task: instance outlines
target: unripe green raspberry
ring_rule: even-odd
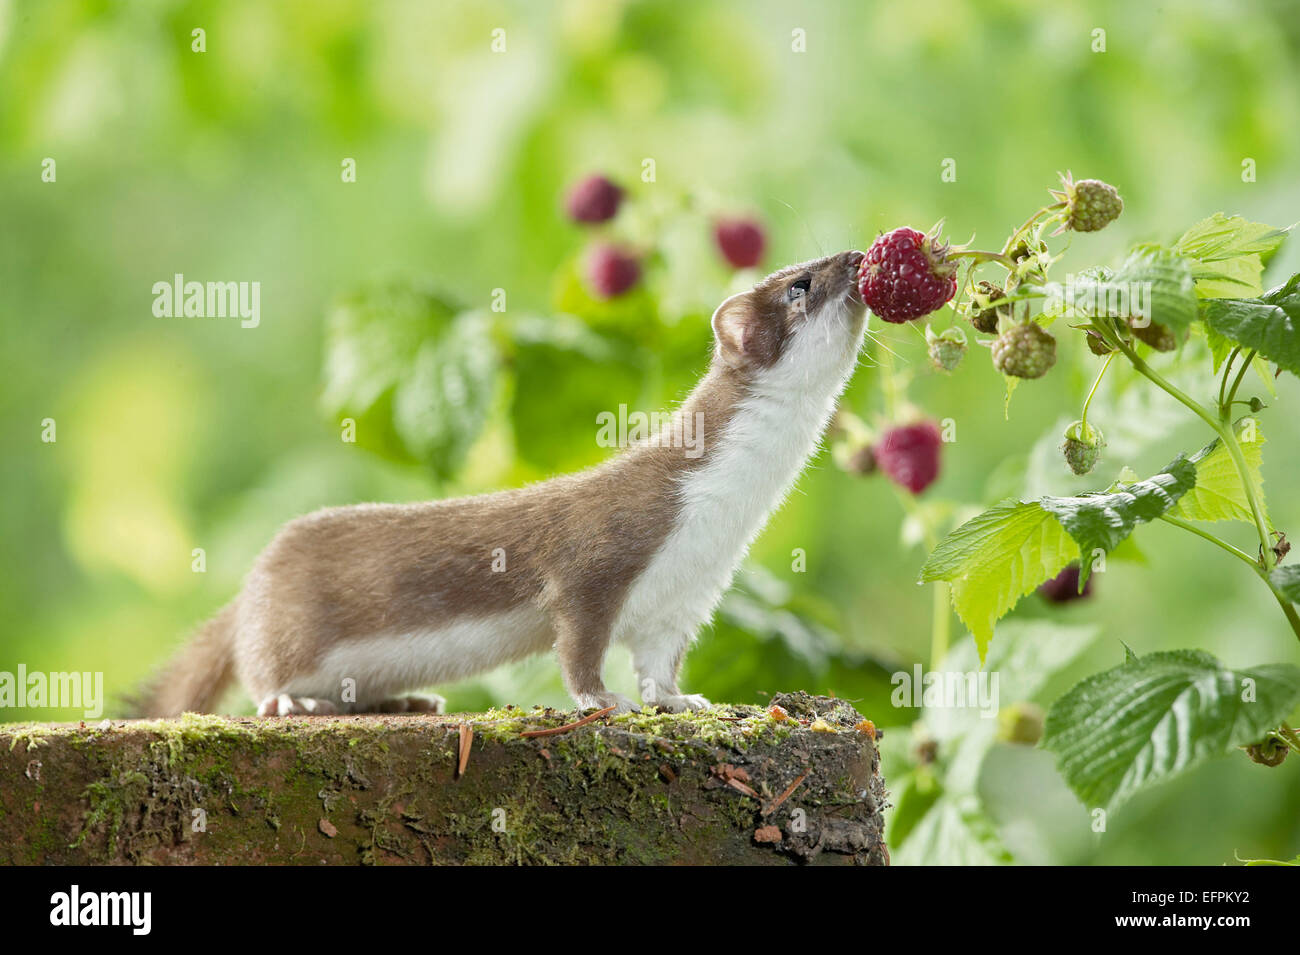
[[[1063,227],[1079,232],[1099,231],[1120,215],[1123,209],[1123,201],[1114,187],[1100,180],[1088,179],[1076,181],[1068,173],[1062,177],[1063,190],[1053,190],[1051,195],[1066,203],[1066,219]]]
[[[953,326],[936,335],[931,328],[927,325],[926,334],[929,356],[933,365],[939,370],[950,372],[955,369],[962,359],[967,349],[967,340],[965,334],[959,327]]]
[[[1043,709],[1035,703],[1023,701],[999,709],[997,738],[1001,741],[1032,746],[1038,742],[1043,732],[1045,717]]]
[[[995,340],[992,346],[992,357],[995,368],[1005,375],[1019,378],[1032,379],[1041,377],[1054,365],[1056,358],[1056,341],[1049,333],[1035,322],[1021,322],[1010,327]]]
[[[1065,443],[1061,446],[1066,461],[1074,474],[1081,475],[1089,473],[1095,466],[1100,457],[1101,448],[1105,446],[1104,438],[1100,430],[1090,425],[1085,426],[1082,421],[1075,421],[1064,431]]]
[[[1157,351],[1166,352],[1175,350],[1178,344],[1176,335],[1169,327],[1155,322],[1149,322],[1145,324],[1136,324],[1141,320],[1130,318],[1129,324],[1134,336]]]

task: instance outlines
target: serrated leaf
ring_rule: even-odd
[[[1039,500],[1042,508],[1053,515],[1077,543],[1079,549],[1081,590],[1090,574],[1094,552],[1098,549],[1108,554],[1129,535],[1137,524],[1154,520],[1166,512],[1196,483],[1196,468],[1181,454],[1160,473],[1147,479],[1124,486],[1113,492],[1088,494],[1070,497],[1044,497]]]
[[[1202,298],[1249,297],[1258,295],[1262,290],[1260,282],[1266,258],[1273,254],[1287,235],[1287,231],[1259,223],[1250,222],[1239,216],[1228,216],[1219,213],[1191,227],[1175,244],[1174,251],[1189,258],[1198,296]]]
[[[1294,603],[1300,604],[1300,565],[1276,566],[1269,574],[1270,581],[1285,597]]]
[[[1216,213],[1190,227],[1174,244],[1174,251],[1181,255],[1207,262],[1223,261],[1249,254],[1270,255],[1279,247],[1289,230],[1249,221],[1240,216],[1228,216],[1223,213]]]
[[[1217,374],[1223,363],[1229,356],[1235,347],[1234,343],[1203,323],[1198,327],[1204,331],[1207,345],[1211,353],[1214,373]]]
[[[1238,520],[1253,524],[1254,520],[1246,493],[1227,448],[1217,438],[1188,459],[1196,467],[1196,483],[1169,512],[1173,516],[1189,520],[1212,522],[1227,520]],[[1254,419],[1244,419],[1235,426],[1251,483],[1260,502],[1263,507],[1262,448],[1265,439]],[[1250,441],[1240,440],[1243,435],[1251,437]]]
[[[1218,299],[1205,303],[1202,316],[1206,326],[1225,338],[1251,349],[1291,373],[1300,375],[1300,272],[1285,284],[1256,299]]]
[[[1109,297],[1112,288],[1128,298],[1131,306],[1142,306],[1140,310],[1150,320],[1179,332],[1189,327],[1197,317],[1197,301],[1191,268],[1187,260],[1167,250],[1154,247],[1140,247],[1134,250],[1106,284],[1106,293]],[[1130,308],[1132,314],[1138,309]]]
[[[1113,810],[1141,789],[1177,776],[1213,757],[1226,755],[1236,747],[1259,740],[1289,714],[1300,699],[1300,667],[1277,663],[1239,671],[1226,669],[1209,653],[1184,650],[1151,654],[1093,676],[1076,685],[1048,710],[1042,745],[1057,755],[1058,767],[1066,781],[1085,805]]]
[[[402,281],[370,287],[340,300],[329,317],[326,336],[322,408],[331,418],[352,417],[356,423],[356,444],[393,458],[422,464],[442,478],[455,473],[488,417],[497,383],[499,357],[482,313],[458,313],[455,306],[424,287]]]
[[[960,526],[937,545],[921,570],[921,581],[950,581],[954,609],[973,635],[982,661],[986,654],[996,621],[1006,614],[1017,602],[1044,581],[1056,575],[1077,555],[1078,548],[1055,519],[1036,502],[1006,500]]]
[[[997,621],[1038,585],[1058,574],[1071,560],[1080,559],[1080,589],[1089,577],[1095,549],[1109,554],[1125,540],[1137,524],[1155,519],[1171,507],[1195,482],[1196,468],[1181,455],[1161,473],[1111,492],[1065,497],[1044,496],[1034,503],[1008,499],[961,525],[939,543],[921,570],[921,581],[949,581],[954,609],[972,633],[983,662]]]
[[[1140,315],[1178,331],[1188,328],[1197,317],[1197,299],[1189,261],[1170,251],[1154,246],[1138,246],[1112,274],[1089,269],[1077,275],[1066,285],[1048,286],[1048,304],[1042,314],[1052,316],[1127,318]]]

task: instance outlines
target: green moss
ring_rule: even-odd
[[[13,752],[20,743],[24,745],[26,751],[30,752],[41,746],[48,745],[48,737],[53,733],[57,732],[57,727],[48,727],[42,724],[30,723],[26,724],[16,724],[11,727],[6,727],[5,732],[11,736],[9,750]]]
[[[722,848],[735,859],[750,859],[752,830],[762,822],[761,805],[811,765],[826,778],[802,788],[798,804],[812,807],[826,800],[852,813],[859,795],[847,766],[861,756],[852,735],[810,734],[796,720],[774,721],[760,707],[739,706],[675,715],[645,709],[538,739],[520,736],[527,729],[563,726],[576,718],[572,712],[513,708],[444,717],[255,720],[204,716],[116,725],[107,731],[75,726],[30,727],[10,744],[68,746],[82,782],[80,827],[60,832],[67,820],[50,817],[48,833],[29,832],[16,861],[237,861],[405,863],[575,863],[713,861]],[[710,781],[710,767],[721,761],[749,767],[760,799]],[[465,774],[456,776],[461,722],[474,727],[474,744]],[[207,831],[191,832],[193,810],[206,813]],[[800,745],[786,757],[785,740],[800,732]],[[505,828],[492,827],[494,808],[505,813]]]

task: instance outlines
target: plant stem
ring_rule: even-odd
[[[933,583],[932,596],[932,625],[930,655],[930,667],[937,667],[947,653],[951,637],[950,585],[942,580]],[[927,551],[933,552],[938,544],[938,535],[928,519],[927,513],[909,493],[898,489],[897,494],[904,510],[921,528]]]
[[[1220,410],[1221,417],[1226,423],[1230,418],[1231,407],[1245,373],[1251,366],[1256,352],[1252,349],[1245,357],[1226,399],[1221,403]]]
[[[1088,434],[1087,417],[1090,404],[1111,362],[1115,356],[1116,352],[1112,351],[1108,355],[1094,382],[1090,391],[1086,398],[1082,408],[1081,417],[1081,428],[1082,436],[1086,439]]]
[[[1261,567],[1260,562],[1235,546],[1196,526],[1181,519],[1164,514],[1161,520],[1190,532],[1212,543],[1246,563],[1263,581],[1277,601],[1296,637],[1300,640],[1300,617],[1294,605],[1273,583],[1265,569]]]
[[[1250,561],[1274,596],[1298,640],[1300,640],[1300,617],[1295,606],[1273,583],[1268,573],[1276,564],[1269,532],[1258,495],[1250,477],[1250,472],[1231,422],[1218,419],[1202,406],[1156,372],[1116,335],[1107,340],[1124,353],[1136,370],[1202,418],[1218,435],[1233,462],[1256,527],[1260,542],[1259,561]],[[1212,535],[1200,534],[1208,539],[1218,542]]]
[[[1123,352],[1135,369],[1192,411],[1218,433],[1222,432],[1222,423],[1205,408],[1168,381],[1148,365],[1143,359],[1138,356],[1132,347],[1114,334],[1109,342]]]
[[[1270,532],[1263,515],[1263,510],[1254,486],[1250,478],[1250,473],[1232,424],[1228,422],[1219,428],[1220,435],[1237,471],[1255,523],[1260,541],[1260,561],[1265,571],[1271,570],[1276,565],[1276,558],[1273,552]]]
[[[981,264],[987,262],[997,262],[1010,270],[1014,272],[1017,264],[1007,255],[995,252],[976,250],[962,250],[948,253],[948,259],[969,258],[975,264]]]
[[[1258,573],[1260,569],[1259,562],[1244,551],[1211,533],[1189,522],[1166,513],[1161,515],[1160,519],[1174,526],[1181,528],[1202,538],[1216,545],[1249,565],[1252,569]]]
[[[1040,217],[1049,212],[1064,208],[1065,202],[1059,202],[1041,207],[1013,233],[1004,246],[1003,253],[1008,254],[1013,248],[1017,239],[1037,221]]]
[[[1235,346],[1224,365],[1224,369],[1219,391],[1219,403],[1220,409],[1228,407],[1225,399],[1226,391],[1227,381],[1237,356],[1240,352],[1241,346]]]
[[[1291,727],[1285,722],[1281,722],[1279,731],[1276,735],[1284,741],[1293,751],[1300,752],[1300,735]]]

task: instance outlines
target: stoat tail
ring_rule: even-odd
[[[126,699],[127,706],[133,716],[170,717],[186,712],[211,712],[234,677],[234,642],[235,608],[233,603],[223,608],[218,614],[202,626],[189,642],[133,695]]]

